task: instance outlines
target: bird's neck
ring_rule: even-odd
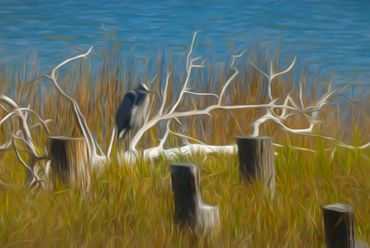
[[[137,99],[136,104],[140,104],[141,103],[145,100],[146,94],[142,93],[137,93]]]

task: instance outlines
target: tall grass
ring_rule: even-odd
[[[113,159],[102,173],[95,175],[91,191],[88,195],[81,195],[77,189],[71,189],[60,185],[54,193],[32,192],[24,186],[24,171],[12,153],[0,153],[0,246],[9,247],[169,247],[319,247],[325,245],[320,205],[335,202],[344,202],[353,205],[355,217],[355,233],[358,238],[370,242],[370,173],[369,150],[350,150],[338,147],[333,159],[327,149],[335,147],[333,143],[320,138],[287,134],[270,122],[262,128],[262,134],[273,136],[274,142],[284,144],[283,148],[277,149],[278,154],[275,159],[277,187],[274,201],[261,193],[261,184],[244,184],[239,180],[236,156],[220,154],[208,155],[194,154],[189,157],[179,157],[178,161],[192,162],[198,165],[202,192],[205,202],[219,206],[222,226],[221,231],[215,236],[196,237],[187,230],[179,230],[173,222],[174,209],[169,170],[170,161],[160,157],[157,161],[139,161],[136,166],[128,166]],[[127,89],[138,83],[140,75],[120,58],[117,47],[105,52],[100,63],[93,65],[87,60],[69,65],[59,73],[59,77],[62,87],[76,99],[87,119],[89,126],[101,143],[105,144],[114,124],[114,115],[119,103]],[[28,104],[44,118],[50,118],[55,121],[51,124],[52,135],[79,136],[69,104],[55,92],[50,83],[42,80],[26,84],[40,73],[34,65],[15,71],[3,66],[0,71],[0,92],[13,98],[24,106]],[[369,110],[370,98],[360,90],[354,102],[340,95],[332,98],[333,103],[322,110],[320,123],[315,131],[355,145],[368,142],[370,130]],[[188,134],[211,144],[234,144],[234,136],[251,133],[251,123],[261,114],[261,110],[231,111],[215,111],[212,116],[191,118],[184,121]],[[240,63],[241,72],[229,91],[228,103],[266,103],[266,86],[261,75],[245,63]],[[209,67],[193,76],[194,88],[218,93],[230,72],[226,67]],[[298,89],[292,74],[274,81],[273,94],[282,98],[293,89],[293,96],[298,97]],[[302,78],[306,88],[305,103],[314,102],[320,95],[323,85],[316,82],[307,82]],[[171,78],[169,100],[174,100],[183,76],[180,69]],[[150,146],[156,144],[161,133],[160,126],[150,130],[140,146]],[[215,99],[209,98],[184,99],[184,105],[201,107],[211,103]],[[154,64],[159,74],[152,87],[157,90],[164,82],[162,62],[160,58]],[[290,123],[294,128],[306,124],[304,118],[294,118]],[[316,154],[294,150],[291,145],[315,149]],[[45,142],[46,135],[35,130],[40,148]],[[0,143],[7,137],[5,127],[0,127]],[[260,58],[255,58],[256,62],[262,64],[267,62]],[[143,77],[149,80],[152,76],[147,72]],[[169,143],[175,145],[178,141],[171,139]],[[175,68],[174,64],[166,67]]]

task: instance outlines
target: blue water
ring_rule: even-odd
[[[93,44],[97,55],[101,54],[104,48],[115,41],[121,42],[121,56],[138,58],[147,57],[153,58],[162,52],[182,59],[194,31],[200,30],[198,52],[214,61],[224,61],[232,52],[244,49],[252,51],[259,47],[266,47],[273,54],[278,48],[284,64],[297,55],[299,67],[305,67],[310,73],[321,76],[330,76],[334,81],[370,83],[370,0],[325,0],[278,1],[264,0],[247,1],[239,0],[234,1],[204,0],[193,1],[185,0],[149,1],[99,1],[95,0],[83,1],[68,0],[56,1],[0,0],[0,61],[10,64],[21,64],[35,53],[39,59],[40,67],[47,71],[54,64],[64,58],[85,50]]]

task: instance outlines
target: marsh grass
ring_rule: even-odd
[[[369,195],[369,164],[362,152],[342,151],[331,161],[321,149],[316,155],[298,154],[286,147],[276,158],[276,197],[271,201],[269,195],[262,194],[262,184],[246,184],[240,181],[237,166],[237,157],[218,154],[206,157],[201,154],[180,158],[177,162],[190,161],[198,165],[202,195],[205,202],[219,206],[222,226],[220,233],[213,237],[195,237],[187,230],[179,231],[173,222],[174,208],[169,169],[170,162],[162,159],[153,162],[141,161],[135,166],[112,163],[95,179],[90,194],[82,196],[78,190],[60,187],[54,193],[31,193],[21,182],[22,171],[14,170],[20,167],[10,167],[7,158],[2,164],[2,169],[14,171],[6,178],[12,182],[12,188],[2,189],[1,196],[0,215],[2,226],[0,233],[2,247],[48,247],[52,246],[73,247],[141,247],[149,245],[153,247],[187,247],[191,245],[199,246],[242,247],[300,247],[318,247],[323,245],[324,239],[320,206],[327,203],[344,202],[353,205],[355,216],[355,232],[358,238],[369,241],[370,234],[369,223],[370,214]]]
[[[320,247],[325,245],[320,205],[338,202],[348,203],[353,206],[355,218],[355,236],[370,243],[370,175],[369,150],[350,150],[338,147],[332,160],[328,149],[335,148],[335,143],[320,138],[292,135],[284,132],[269,122],[262,130],[262,134],[272,136],[275,143],[283,144],[275,158],[276,174],[276,197],[272,200],[262,192],[260,183],[246,184],[239,179],[237,157],[223,154],[180,156],[174,161],[169,161],[161,157],[154,161],[139,161],[134,167],[120,163],[114,158],[118,148],[113,149],[113,159],[105,169],[94,177],[90,193],[82,195],[78,190],[59,185],[54,192],[32,192],[24,186],[24,171],[12,153],[0,153],[0,247],[7,247],[202,247]],[[125,91],[139,81],[135,71],[130,71],[118,55],[118,49],[105,52],[101,63],[94,70],[88,60],[68,66],[59,74],[61,84],[78,102],[87,119],[89,125],[99,141],[105,145],[114,123],[114,114]],[[173,222],[174,210],[169,168],[171,162],[190,162],[198,166],[202,196],[205,202],[220,207],[222,229],[214,236],[196,236],[189,230],[179,230]],[[54,119],[51,128],[53,135],[79,136],[70,107],[47,82],[41,81],[25,84],[38,75],[37,68],[33,67],[14,72],[6,67],[1,68],[0,81],[0,92],[10,96],[23,105],[29,104],[44,118]],[[368,142],[370,130],[368,94],[361,97],[361,89],[354,103],[340,95],[332,99],[333,103],[322,110],[321,121],[315,131],[355,145]],[[211,117],[191,118],[183,122],[188,128],[187,133],[211,144],[230,144],[235,142],[233,137],[251,132],[250,123],[263,112],[256,110],[227,112],[215,111]],[[229,91],[228,103],[261,103],[266,101],[265,85],[259,74],[248,66],[241,64],[241,73]],[[218,92],[230,71],[224,68],[208,68],[207,75],[198,74],[194,79],[194,87],[207,91]],[[299,90],[292,79],[292,75],[276,80],[273,90],[275,95],[282,97],[293,89],[296,98]],[[305,102],[314,102],[322,91],[322,84],[305,82],[307,88]],[[157,145],[160,127],[152,128],[142,142],[141,146]],[[183,79],[180,72],[171,77],[169,100],[175,100],[179,80]],[[211,103],[212,99],[185,99],[184,104],[200,106]],[[35,129],[36,141],[40,147],[45,143],[46,135]],[[158,68],[158,76],[153,85],[158,90],[165,77]],[[297,151],[292,145],[315,149],[316,153]],[[305,119],[296,118],[289,123],[293,126],[304,125]],[[7,133],[4,125],[0,130],[0,142],[7,138]],[[179,141],[171,138],[170,144],[177,145]],[[161,58],[156,63],[161,65]]]

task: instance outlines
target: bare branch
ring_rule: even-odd
[[[17,108],[18,106],[12,99],[4,95],[0,95],[0,101],[2,101],[7,104],[11,107],[13,108]]]
[[[191,73],[193,68],[199,68],[203,67],[204,61],[199,65],[193,63],[200,59],[200,57],[198,57],[194,59],[191,57],[196,38],[197,32],[195,32],[193,36],[192,42],[187,56],[187,60],[186,77],[185,81],[180,91],[179,97],[170,111],[170,113],[173,113],[176,109],[181,101],[182,101],[183,95],[184,95],[188,85],[190,79]]]
[[[269,75],[268,75],[257,66],[255,65],[253,61],[249,60],[249,63],[258,71],[264,76],[268,79],[269,79]]]
[[[284,74],[290,71],[293,67],[295,63],[296,59],[296,57],[294,57],[294,58],[290,65],[284,70],[280,72],[276,73],[273,72],[273,69],[271,65],[270,69],[270,80],[272,81],[274,78]]]
[[[171,75],[170,73],[167,73],[165,87],[164,91],[163,96],[162,102],[159,110],[158,115],[162,115],[163,113],[164,108],[166,104],[168,91],[169,84],[169,80]]]
[[[9,111],[4,105],[0,104],[0,108],[3,109],[4,112],[9,113]]]
[[[31,176],[32,176],[34,180],[31,181],[31,185],[29,186],[32,186],[33,182],[38,182],[43,181],[43,180],[39,178],[39,176],[35,174],[32,168],[25,162],[21,156],[17,147],[14,142],[12,143],[17,157],[18,159],[21,163],[26,169]]]
[[[68,59],[62,62],[55,67],[54,68],[51,73],[51,77],[54,78],[55,78],[55,74],[57,71],[59,69],[68,63],[75,60],[82,58],[87,57],[93,49],[93,46],[91,46],[87,52],[83,54],[78,55],[74,57]]]
[[[16,115],[16,112],[12,112],[8,114],[7,114],[4,118],[0,120],[0,125],[2,125],[4,123],[14,115]]]
[[[35,123],[34,125],[30,126],[30,129],[32,129],[43,125],[44,124],[46,125],[54,121],[53,119],[45,119],[47,120],[42,120],[42,122],[40,123]]]
[[[234,71],[234,72],[231,77],[227,80],[221,91],[219,99],[218,105],[221,105],[222,103],[223,98],[226,91],[226,90],[231,83],[239,73],[239,71],[235,65],[237,59],[243,56],[246,51],[244,51],[239,54],[235,55],[232,56],[231,70],[232,68]]]
[[[275,73],[273,70],[273,64],[271,60],[270,66],[270,70],[269,75],[262,70],[257,66],[250,60],[249,61],[252,66],[264,76],[268,79],[268,95],[270,100],[274,99],[273,98],[272,93],[272,83],[273,79],[290,71],[293,67],[295,63],[296,59],[296,57],[294,57],[294,58],[290,65],[284,70],[280,72]]]
[[[187,70],[189,70],[191,66],[190,67],[191,61],[191,56],[195,42],[196,38],[198,32],[194,32],[191,44],[189,50],[187,57],[186,66]]]
[[[208,96],[217,97],[215,98],[219,99],[218,95],[213,93],[209,93],[195,92],[190,91],[186,90],[183,92],[191,95],[204,96]]]
[[[289,146],[290,148],[301,151],[309,152],[313,153],[317,153],[318,152],[312,149],[301,147],[293,146]],[[274,143],[273,142],[273,146],[280,147],[278,148],[283,148],[284,146],[280,144]]]
[[[115,137],[116,137],[116,128],[114,127],[112,132],[108,148],[107,153],[107,157],[109,158],[111,153]]]
[[[304,108],[303,97],[303,89],[301,81],[299,83],[299,98],[301,106],[301,108]]]
[[[170,133],[177,136],[191,140],[203,145],[208,145],[203,142],[199,140],[194,138],[187,135],[172,131],[173,130],[169,130]]]
[[[12,140],[8,140],[8,141],[1,145],[0,146],[0,151],[4,151],[9,149],[12,144]]]
[[[60,68],[68,63],[78,59],[85,58],[90,54],[93,49],[91,46],[87,52],[68,59],[62,62],[55,67],[53,69],[50,75],[43,75],[47,78],[52,81],[58,92],[68,100],[70,101],[73,107],[74,113],[78,123],[87,145],[88,153],[89,157],[94,165],[99,164],[103,161],[107,161],[107,156],[103,153],[101,148],[94,138],[87,124],[86,118],[85,118],[80,109],[77,102],[74,99],[64,92],[57,82],[56,73]],[[98,150],[100,154],[97,153]]]
[[[168,121],[167,123],[165,132],[163,136],[160,141],[159,145],[158,146],[160,149],[164,149],[164,145],[167,139],[170,132],[170,122],[172,121]]]
[[[150,86],[155,82],[153,81],[155,81],[159,74],[160,73],[156,73],[152,80],[147,84]]]

